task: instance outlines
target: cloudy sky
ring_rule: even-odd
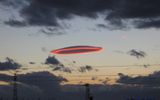
[[[28,81],[23,81],[24,78],[29,78],[33,75],[41,74],[44,75],[46,74],[59,81],[55,84],[59,87],[60,83],[67,83],[67,85],[84,83],[88,82],[92,84],[111,84],[106,86],[106,88],[110,87],[114,88],[114,92],[123,87],[119,86],[109,86],[117,83],[133,85],[136,84],[145,86],[151,83],[147,81],[153,76],[159,77],[160,65],[160,36],[159,32],[160,24],[160,7],[159,9],[160,1],[158,0],[66,0],[0,0],[0,72],[2,73],[1,84],[8,84],[8,79],[14,70],[18,70],[19,76],[22,80],[20,82],[22,87],[36,84],[29,84]],[[50,51],[56,49],[71,46],[76,46],[79,45],[85,45],[102,47],[103,49],[101,52],[86,54],[67,55],[67,56],[50,54]],[[154,81],[151,87],[159,87],[159,85],[153,84],[158,82]],[[151,90],[147,88],[147,91],[156,92],[160,90]],[[39,92],[38,88],[35,85],[35,93]],[[134,87],[128,87],[130,91]],[[50,91],[45,88],[48,92]]]

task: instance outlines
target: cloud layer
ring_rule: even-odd
[[[143,51],[133,49],[128,52],[129,55],[137,57],[137,59],[142,58],[144,58],[147,54]]]
[[[116,81],[119,83],[125,84],[128,85],[126,84],[131,85],[138,85],[145,86],[156,87],[160,87],[160,72],[154,72],[154,73],[147,76],[141,76],[133,77],[126,75],[120,73],[120,75],[119,73],[120,79]]]
[[[5,21],[5,24],[13,26],[19,26],[17,27],[24,26],[60,26],[58,20],[67,20],[75,18],[76,16],[85,17],[89,18],[94,19],[98,18],[98,15],[103,15],[105,16],[104,20],[110,24],[110,25],[122,27],[126,27],[125,22],[130,21],[131,21],[133,26],[137,28],[159,28],[160,26],[160,7],[159,9],[160,1],[158,0],[107,0],[66,0],[23,0],[23,2],[19,0],[14,0],[14,2],[10,2],[13,0],[0,0],[1,4],[15,7],[15,5],[20,6],[21,6],[19,13],[23,20],[16,19],[12,19],[8,21]]]

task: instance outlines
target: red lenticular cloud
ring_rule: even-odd
[[[98,51],[102,50],[102,47],[88,46],[69,46],[71,47],[67,47],[59,49],[58,49],[51,51],[51,53],[56,54],[81,54],[94,52],[98,52]]]

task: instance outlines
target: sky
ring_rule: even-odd
[[[160,74],[156,74],[160,71],[160,36],[159,32],[160,24],[160,9],[159,7],[160,1],[156,0],[83,0],[20,0],[0,0],[0,72],[4,75],[11,75],[18,69],[19,77],[31,74],[51,74],[54,78],[58,78],[60,76],[69,81],[61,82],[66,85],[78,85],[83,83],[98,84],[104,84],[111,85],[119,83],[126,84],[130,84],[134,81],[134,77],[146,79],[151,76],[157,76]],[[65,55],[59,55],[51,54],[50,51],[65,47],[74,46],[78,46],[80,45],[95,46],[102,47],[103,51],[87,54]],[[2,79],[1,84],[7,84],[7,82]],[[27,82],[21,81],[21,83],[29,84]],[[55,84],[59,86],[60,82]],[[143,84],[138,81],[138,84]]]

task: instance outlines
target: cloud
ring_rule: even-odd
[[[25,6],[26,2],[26,0],[0,0],[0,4],[4,5],[8,7],[12,7],[16,8],[19,7],[17,8]]]
[[[22,66],[20,64],[16,62],[12,59],[7,57],[5,62],[0,62],[0,69],[1,71],[10,70],[15,70],[20,68]]]
[[[92,66],[87,65],[83,67],[81,67],[79,68],[79,72],[85,73],[84,72],[92,71],[93,70]]]
[[[13,80],[13,77],[9,75],[4,74],[0,74],[0,81],[4,81],[8,82]]]
[[[70,0],[66,2],[65,0],[53,0],[55,1],[47,0],[31,0],[29,5],[24,7],[20,12],[20,13],[23,17],[26,22],[31,25],[44,26],[58,26],[59,24],[57,20],[59,19],[61,20],[65,19],[69,19],[73,18],[74,15],[79,16],[85,16],[91,18],[96,18],[97,16],[96,12],[107,10],[104,8],[110,8],[106,6],[108,5],[112,2],[111,0],[103,1],[102,0],[100,4],[98,4],[98,0],[95,0],[91,2],[80,0],[75,0],[77,1]],[[103,3],[104,3],[102,7],[101,4]],[[107,7],[104,7],[105,6]]]
[[[139,59],[140,58],[144,58],[146,55],[147,54],[143,51],[133,49],[128,52],[129,55],[137,57]]]
[[[97,24],[97,27],[102,28],[108,28],[108,26],[104,24]]]
[[[29,64],[33,65],[37,63],[34,62],[29,62]]]
[[[120,21],[129,20],[129,19],[133,20],[137,20],[139,21],[138,25],[136,22],[135,26],[137,26],[141,28],[145,28],[148,27],[148,28],[152,27],[159,28],[157,24],[156,26],[157,21],[159,21],[159,19],[157,19],[160,15],[160,8],[159,10],[158,6],[160,3],[160,1],[158,0],[151,1],[147,0],[140,0],[142,1],[137,0],[131,1],[133,0],[124,0],[118,3],[116,3],[117,5],[106,18],[106,19],[111,21],[112,23],[115,20],[119,19]],[[145,26],[145,24],[148,20],[149,21],[154,24],[152,24],[152,25],[148,23],[149,24]],[[142,5],[144,6],[141,6]]]
[[[46,58],[45,64],[52,65],[61,65],[61,62],[56,58],[54,57],[56,56],[48,56],[48,58]]]
[[[60,83],[66,81],[68,81],[64,78],[59,76],[56,76],[52,74],[49,72],[43,71],[45,72],[36,72],[24,74],[17,74],[18,93],[19,98],[28,98],[28,95],[30,98],[30,96],[34,98],[42,98],[46,97],[45,98],[49,97],[52,98],[56,98],[60,97],[61,93],[61,88]],[[0,80],[10,82],[12,82],[13,76],[6,75],[1,74],[0,79]],[[0,92],[6,91],[11,90],[6,94],[10,95],[10,97],[12,96],[11,92],[12,90],[12,86],[8,87],[7,85],[8,89],[4,90],[0,90]],[[0,87],[1,89],[1,85]],[[5,85],[4,87],[5,89]],[[4,98],[4,95],[3,96]]]
[[[159,21],[160,23],[160,18],[159,20],[160,14],[160,8],[159,10],[160,1],[158,0],[151,0],[153,1],[147,0],[118,0],[120,1],[114,0],[75,0],[77,1],[71,0],[20,0],[14,0],[12,1],[17,1],[11,3],[12,0],[2,0],[0,1],[2,4],[22,6],[20,10],[19,9],[19,14],[23,19],[21,22],[17,20],[7,22],[6,24],[14,26],[25,26],[25,24],[32,26],[52,26],[57,27],[61,26],[58,20],[64,21],[62,20],[69,20],[75,18],[76,16],[85,17],[89,18],[94,19],[98,18],[99,15],[104,15],[106,19],[103,19],[111,25],[119,29],[123,29],[123,28],[127,27],[126,21],[127,22],[132,21],[134,22],[129,24],[131,24],[137,28],[159,28],[160,26]],[[101,27],[105,27],[107,26],[101,25],[99,26]],[[137,22],[138,20],[138,23],[134,23]]]
[[[61,27],[47,27],[40,29],[40,32],[47,35],[47,36],[56,35],[63,35],[64,33],[64,29]]]
[[[45,71],[41,71],[43,72],[35,72],[31,73],[23,74],[18,75],[19,82],[20,82],[31,85],[35,85],[43,88],[44,86],[44,89],[46,85],[45,84],[53,83],[53,84],[57,85],[64,81],[68,81],[66,79],[62,77],[58,77],[54,75],[49,72]],[[39,81],[38,83],[36,82]]]
[[[60,71],[68,73],[72,73],[72,70],[68,67],[62,66],[58,66],[56,67],[51,71]]]
[[[134,22],[138,25],[135,27],[140,28],[160,28],[160,19],[146,19],[148,20],[142,20],[136,21]]]
[[[4,21],[5,24],[10,26],[19,27],[23,27],[28,25],[23,21],[19,21],[14,19],[9,19],[8,21]]]
[[[128,85],[126,84],[131,85],[138,85],[145,86],[156,87],[160,87],[160,70],[159,72],[155,72],[152,74],[147,75],[149,76],[141,76],[133,77],[126,75],[125,75],[121,73],[119,74],[120,78],[116,81],[119,83],[125,84]]]
[[[62,97],[61,87],[60,83],[61,83],[68,80],[60,76],[56,76],[52,74],[49,72],[44,71],[42,72],[35,72],[23,74],[17,74],[17,78],[18,96],[19,99],[36,99],[40,98],[51,99],[57,99]],[[10,84],[3,86],[4,85],[0,85],[0,97],[2,97],[6,99],[10,99],[12,98],[13,88],[12,84]],[[13,78],[14,77],[9,75],[3,74],[1,74],[0,77],[0,81],[12,82]]]
[[[56,58],[54,57],[56,56],[50,56],[46,59],[45,64],[49,65],[54,69],[51,71],[60,71],[69,73],[73,73],[72,72],[71,68],[67,67],[66,67]]]

